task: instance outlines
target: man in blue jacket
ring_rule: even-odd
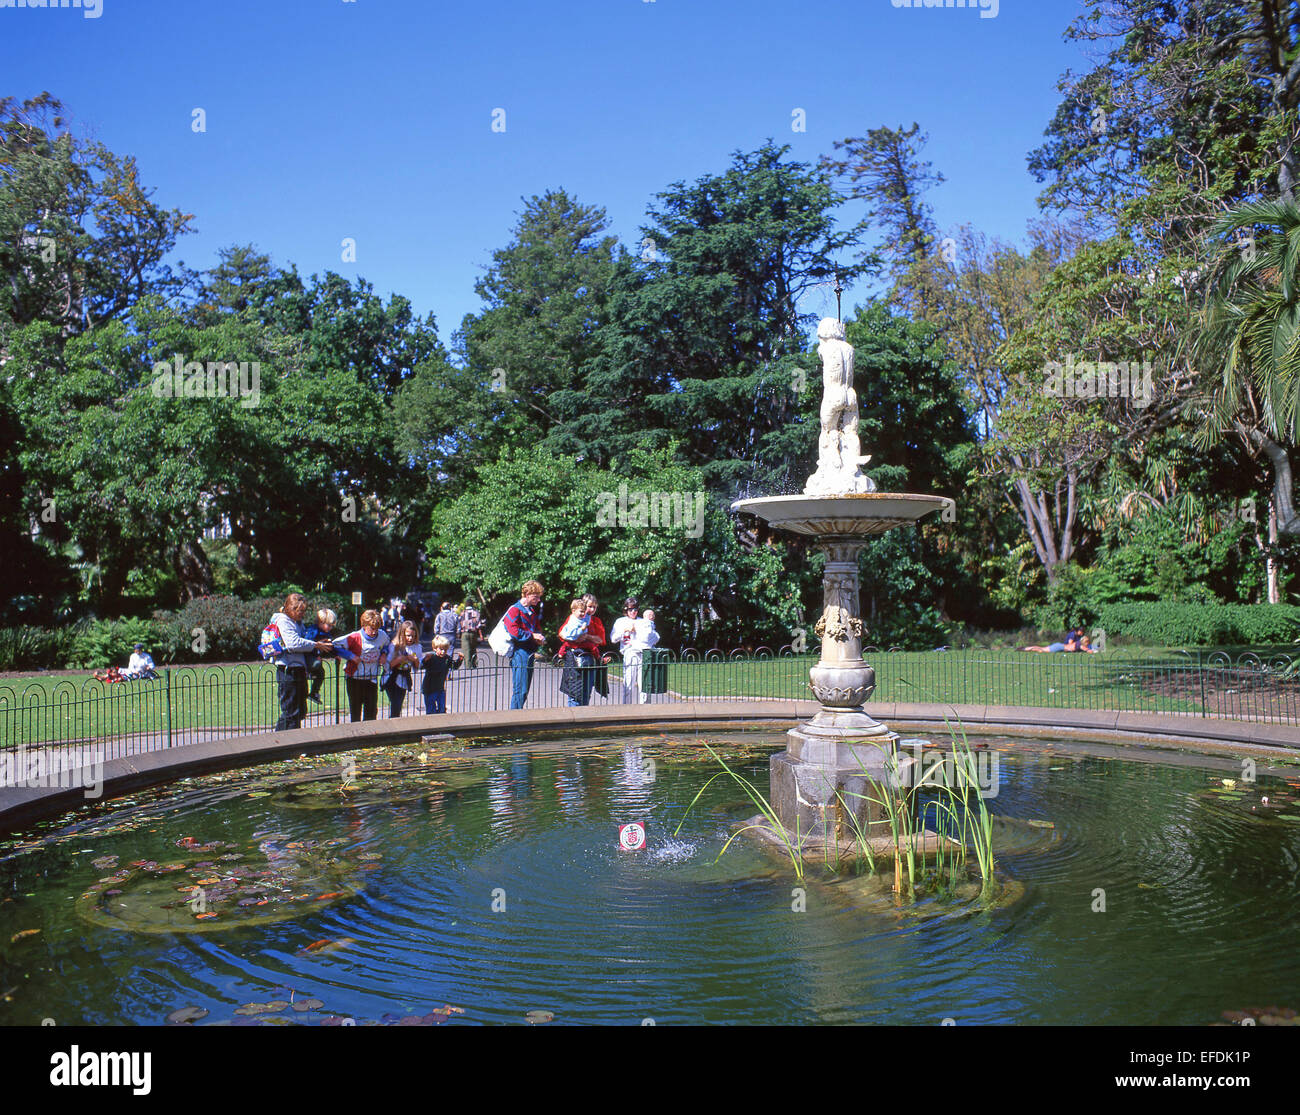
[[[541,620],[541,605],[544,589],[540,582],[531,579],[521,587],[521,600],[508,610],[504,619],[505,627],[513,645],[511,657],[512,683],[511,709],[523,709],[531,684],[536,650],[545,643],[545,635],[539,631]]]
[[[307,602],[300,593],[290,593],[286,599],[283,610],[274,614],[270,623],[279,629],[282,651],[274,657],[281,712],[274,731],[298,729],[306,713],[307,681],[307,658],[319,652],[331,653],[334,648],[329,640],[313,641],[307,638],[302,622],[307,612]]]

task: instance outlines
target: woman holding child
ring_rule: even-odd
[[[570,707],[586,706],[589,702],[592,691],[599,686],[602,665],[611,660],[609,655],[601,656],[601,648],[606,641],[606,633],[602,622],[596,614],[598,602],[594,595],[588,593],[571,602],[569,618],[560,629],[561,645],[558,654],[564,665],[560,686],[561,692],[565,694]],[[601,687],[602,695],[608,696],[607,687]]]

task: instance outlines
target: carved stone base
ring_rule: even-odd
[[[770,787],[772,808],[790,834],[837,839],[852,839],[857,832],[880,833],[880,825],[868,830],[867,825],[887,819],[887,812],[877,800],[881,795],[880,786],[895,788],[910,779],[914,757],[899,754],[897,774],[886,764],[885,751],[862,756],[862,761],[843,768],[803,761],[786,751],[773,756],[770,762]]]

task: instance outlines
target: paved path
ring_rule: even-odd
[[[178,747],[273,731],[273,723],[174,729],[169,738],[166,732],[142,732],[120,737],[0,749],[0,788],[19,785],[26,781],[59,777],[59,772],[93,767],[97,763]],[[471,670],[463,666],[449,675],[447,691],[447,714],[509,711],[512,687],[511,671],[507,666],[484,666]],[[525,710],[551,710],[568,708],[566,696],[560,692],[561,668],[538,660]],[[309,703],[303,729],[327,729],[350,721],[346,707],[337,713],[331,706],[321,710]],[[591,707],[622,705],[623,687],[618,675],[611,671],[609,699],[593,691]],[[401,720],[426,717],[417,672],[416,689],[404,703]],[[383,692],[379,693],[379,720],[390,720],[391,703]],[[647,703],[660,704],[682,700],[676,693],[653,695]],[[332,683],[327,679],[326,695],[332,700]],[[347,702],[341,685],[339,695]],[[479,661],[485,661],[482,649]]]

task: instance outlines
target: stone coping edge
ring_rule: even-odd
[[[92,801],[101,801],[174,780],[291,758],[415,741],[422,735],[484,736],[599,728],[633,731],[654,724],[730,726],[740,724],[772,724],[792,727],[795,720],[813,716],[820,705],[812,700],[767,700],[757,701],[715,701],[483,712],[407,717],[231,737],[104,760],[102,795],[91,800],[80,786],[0,787],[0,831],[14,830]],[[868,713],[899,731],[901,725],[942,729],[947,724],[977,728],[977,734],[1004,733],[1038,736],[1046,728],[1071,731],[1082,736],[1100,734],[1142,744],[1218,752],[1300,750],[1300,727],[1162,714],[997,706],[870,703]]]

